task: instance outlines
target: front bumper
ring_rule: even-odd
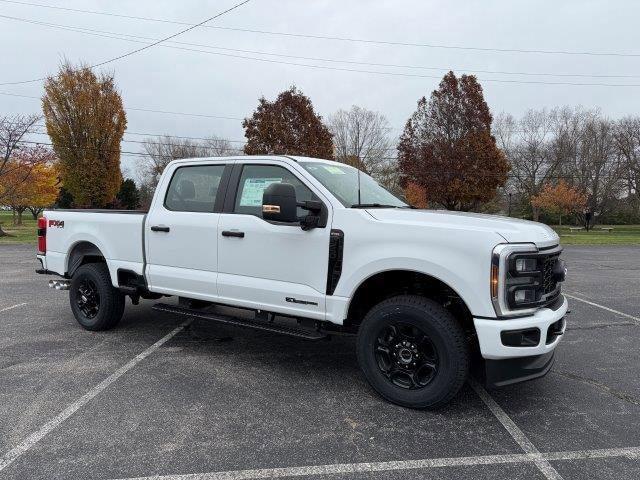
[[[521,357],[498,360],[484,360],[485,366],[484,372],[485,380],[485,385],[489,388],[495,388],[526,381],[541,377],[547,374],[554,362],[555,350],[545,353],[545,354],[527,357]]]
[[[498,360],[545,355],[553,352],[562,337],[566,327],[564,320],[568,310],[568,302],[562,295],[562,303],[553,308],[543,308],[537,311],[532,315],[526,317],[510,319],[498,319],[474,318],[474,324],[482,356],[486,360]],[[535,329],[539,329],[540,337],[537,345],[527,346],[508,346],[503,344],[502,332],[517,330]],[[549,335],[551,325],[557,326],[560,320],[561,329],[553,335]]]

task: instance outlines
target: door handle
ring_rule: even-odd
[[[168,232],[170,231],[170,227],[164,226],[151,226],[151,231],[158,232]]]
[[[244,232],[236,231],[222,231],[222,236],[227,237],[231,237],[244,238],[245,234]]]

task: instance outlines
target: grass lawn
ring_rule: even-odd
[[[625,244],[636,244],[640,245],[640,225],[610,225],[613,229],[610,233],[601,229],[601,227],[609,227],[609,225],[598,225],[588,232],[584,230],[571,232],[568,226],[551,226],[560,236],[561,244],[568,245],[602,245]]]
[[[36,243],[37,239],[37,235],[36,231],[37,227],[37,222],[33,218],[30,212],[28,210],[23,213],[23,226],[13,226],[12,213],[8,211],[0,211],[0,223],[2,223],[2,229],[6,232],[15,235],[10,237],[0,237],[0,245],[4,244],[27,243]]]

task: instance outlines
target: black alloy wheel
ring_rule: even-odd
[[[405,389],[418,389],[426,387],[438,373],[439,361],[436,349],[430,338],[418,327],[400,322],[394,321],[383,328],[377,338],[375,345],[375,354],[378,366],[381,372],[392,384]]]
[[[107,330],[115,326],[122,317],[125,306],[125,295],[112,285],[111,277],[106,263],[89,263],[80,266],[73,274],[69,292],[70,306],[77,321],[83,328],[93,331]]]
[[[92,319],[98,314],[100,306],[100,296],[97,287],[93,281],[88,278],[84,278],[77,287],[76,298],[76,302],[80,311],[84,314],[87,319]]]

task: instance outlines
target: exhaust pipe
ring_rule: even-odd
[[[55,279],[57,280],[49,280],[49,285],[48,283],[49,288],[55,289],[58,290],[69,290],[70,286],[70,280],[62,279],[64,280],[59,280]]]

